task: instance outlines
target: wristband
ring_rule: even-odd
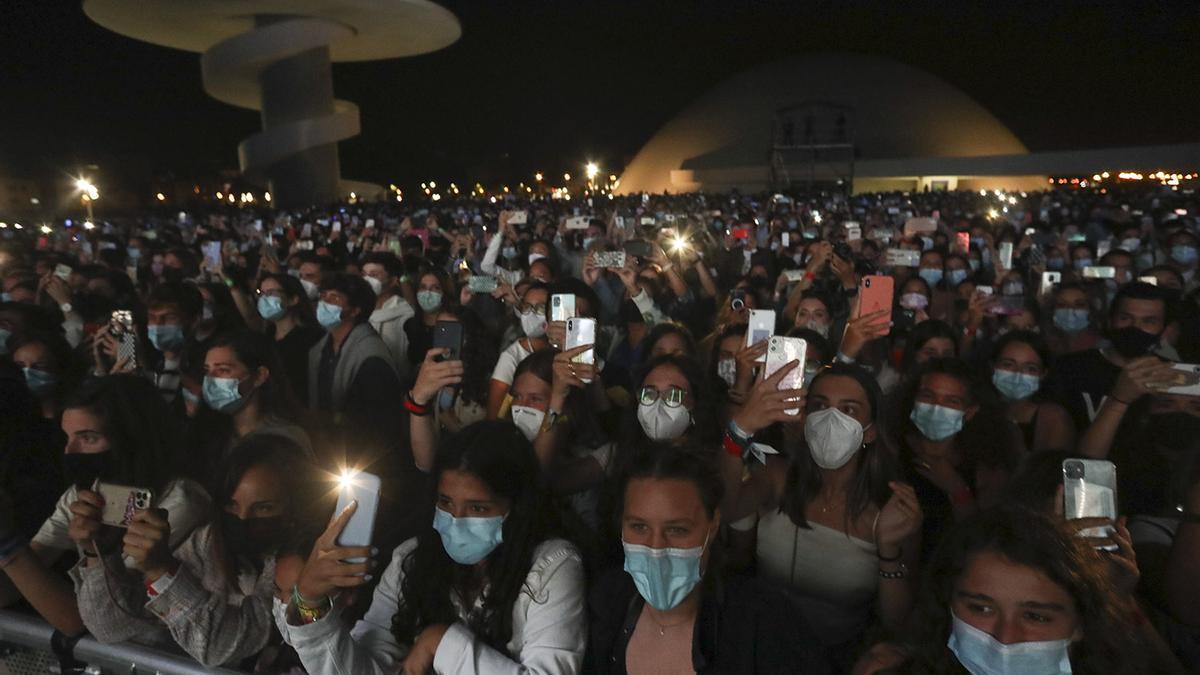
[[[905,578],[907,573],[907,568],[905,564],[900,562],[897,570],[892,572],[888,572],[881,569],[878,573],[881,579],[890,580],[900,580]]]
[[[404,408],[413,415],[422,417],[430,415],[430,410],[428,405],[423,405],[416,402],[413,398],[410,389],[410,391],[406,396],[404,403]]]
[[[291,597],[292,603],[295,607],[300,618],[304,624],[309,624],[318,620],[327,612],[332,609],[333,601],[331,597],[327,596],[324,601],[319,604],[315,605],[305,600],[300,594],[298,588],[298,584],[293,586]]]
[[[815,275],[812,271],[806,270],[806,271],[803,278],[806,280],[811,281],[815,279]]]
[[[180,563],[177,559],[173,559],[167,570],[164,574],[154,581],[144,580],[144,585],[148,596],[153,597],[159,595],[159,591],[154,586],[165,579],[173,578],[178,572],[180,568]]]
[[[724,435],[722,442],[722,445],[728,455],[741,459],[744,451],[742,446],[733,438],[731,433],[727,430]]]

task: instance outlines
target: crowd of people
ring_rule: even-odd
[[[185,653],[202,665],[262,673],[1168,673],[1200,671],[1200,345],[1200,204],[1191,190],[1142,185],[1032,192],[802,193],[463,198],[418,203],[349,203],[295,212],[214,207],[0,233],[0,600],[38,614],[56,629],[56,652],[64,668],[81,668],[70,647],[83,634]],[[378,476],[378,502],[337,506],[343,476]],[[771,335],[803,339],[803,353],[780,367],[765,357]],[[1077,467],[1115,467],[1116,482],[1077,485]],[[359,510],[371,508],[367,540],[344,536]],[[870,279],[893,283],[882,304],[866,308]]]

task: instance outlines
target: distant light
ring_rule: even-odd
[[[569,173],[564,173],[563,177],[565,181],[570,181],[571,179],[571,177]]]
[[[264,200],[269,201],[271,201],[272,197],[270,192],[264,192]]]
[[[814,211],[812,215],[813,221],[818,224],[822,222],[822,217],[820,213],[815,211]]]
[[[597,164],[593,162],[588,162],[585,167],[585,172],[587,177],[589,181],[594,180],[597,175],[598,175],[600,170]]]
[[[34,205],[38,205],[40,204],[40,200],[36,197],[32,197],[31,199],[30,197],[30,203]]]
[[[157,192],[155,196],[158,201],[165,201],[166,198],[163,192]]]
[[[428,186],[426,182],[422,182],[421,185],[421,187],[423,190],[427,188]]]
[[[357,199],[357,197],[356,193],[352,191],[349,196],[350,196],[350,199],[353,200]]]
[[[985,189],[981,189],[980,192],[980,196],[985,196],[987,195],[987,191]]]
[[[432,181],[429,182],[429,187],[432,188],[436,188],[436,182]]]
[[[999,212],[995,209],[990,209],[989,212],[989,217],[994,219],[998,217],[999,216]]]
[[[432,196],[432,200],[435,201],[440,201],[441,197],[441,195],[435,192]]]
[[[40,228],[42,233],[46,234],[50,234],[51,233],[51,229],[48,225],[44,225]]]
[[[231,204],[232,203],[235,201],[234,195],[230,194],[228,196],[228,200]]]
[[[536,174],[535,172],[535,180],[539,182],[543,181],[543,175],[541,172],[537,172]]]
[[[224,196],[222,192],[219,191],[215,193],[215,196],[217,200],[223,200]]]
[[[23,229],[20,223],[14,223],[13,227],[18,230],[19,230]]]
[[[84,229],[87,230],[91,230],[95,228],[95,224],[93,222],[89,221],[85,221],[83,224]]]

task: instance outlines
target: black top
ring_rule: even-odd
[[[738,578],[705,586],[693,638],[692,664],[696,673],[781,673],[800,674],[833,672],[801,612],[778,591],[755,579]],[[590,626],[589,645],[583,672],[599,675],[624,675],[626,671],[626,651],[644,604],[630,576],[622,570],[614,568],[601,575],[591,591],[589,601]]]
[[[1050,396],[1064,405],[1074,421],[1076,429],[1085,429],[1094,418],[1104,397],[1108,395],[1122,370],[1103,356],[1097,348],[1061,356],[1055,362],[1049,379],[1044,386]]]
[[[325,331],[317,326],[301,324],[292,329],[283,339],[275,341],[275,346],[292,390],[302,404],[308,404],[308,355],[311,347],[325,335]]]
[[[425,325],[420,314],[408,319],[403,327],[409,341],[408,356],[411,365],[418,366],[424,361],[426,353],[432,346],[433,327]]]

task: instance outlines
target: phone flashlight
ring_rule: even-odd
[[[671,252],[677,254],[688,249],[690,244],[683,238],[675,238],[670,245]]]
[[[352,487],[356,484],[355,479],[357,472],[349,470],[343,470],[337,479],[340,489],[344,489]]]

